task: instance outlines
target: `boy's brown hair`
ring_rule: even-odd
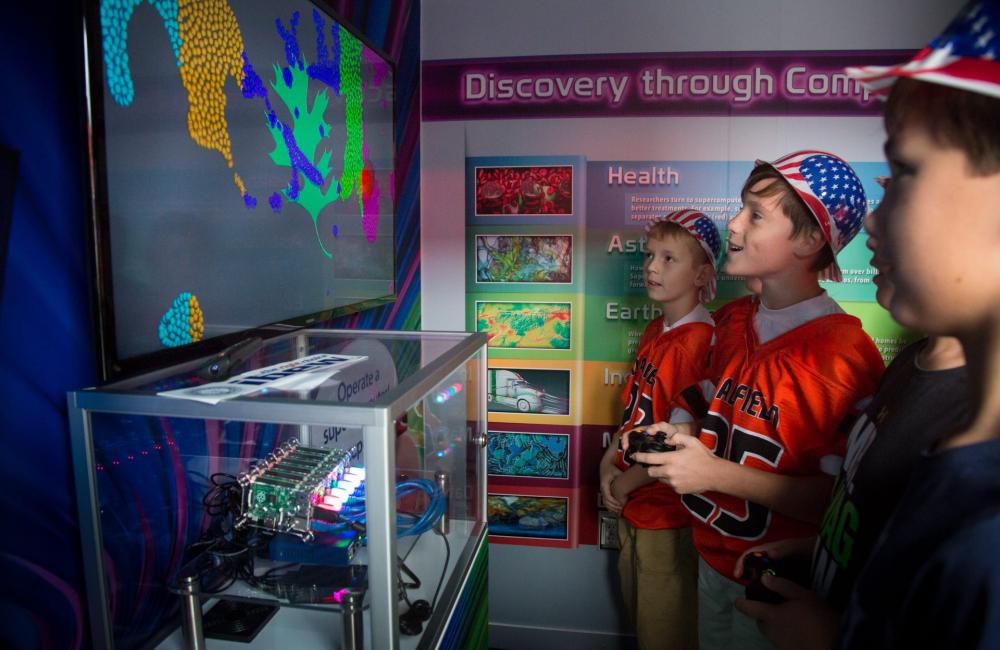
[[[1000,99],[947,86],[903,78],[896,81],[888,98],[885,111],[885,126],[890,138],[896,135],[908,124],[917,124],[924,127],[938,144],[958,148],[966,154],[975,175],[988,175],[1000,171]]]
[[[769,164],[760,164],[755,167],[747,179],[741,191],[741,197],[750,194],[760,198],[767,198],[780,195],[779,206],[792,223],[793,227],[791,238],[795,238],[798,234],[818,232],[820,228],[814,215],[781,174]],[[826,242],[810,267],[811,271],[820,272],[836,260],[830,245]],[[749,189],[767,178],[774,180],[760,191],[753,191]]]
[[[706,264],[711,264],[709,257],[696,238],[681,225],[678,223],[670,221],[659,221],[650,226],[646,234],[647,238],[661,240],[669,238],[679,239],[683,240],[694,256],[695,261],[695,265]]]

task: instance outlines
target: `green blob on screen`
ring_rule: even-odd
[[[273,66],[275,80],[270,85],[294,117],[292,131],[296,144],[307,160],[312,161],[323,180],[319,185],[306,179],[295,198],[291,197],[287,188],[283,193],[288,201],[302,206],[311,217],[318,242],[326,257],[333,257],[321,242],[318,226],[319,213],[329,204],[349,198],[355,191],[361,208],[361,193],[359,185],[364,164],[363,153],[362,91],[360,66],[362,45],[348,33],[341,33],[340,92],[345,97],[346,127],[346,141],[344,147],[344,171],[339,181],[330,178],[332,152],[326,147],[317,161],[317,154],[324,143],[331,141],[331,128],[323,116],[330,105],[326,89],[315,94],[310,107],[308,63],[303,57],[303,67],[291,66],[291,85],[284,84],[281,67]],[[291,157],[280,123],[276,122],[269,129],[276,146],[270,154],[271,160],[278,166],[292,167]]]

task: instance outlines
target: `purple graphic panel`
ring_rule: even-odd
[[[844,67],[854,65],[888,65],[907,60],[913,53],[905,50],[886,50],[873,52],[851,51],[802,52],[646,53],[618,55],[587,55],[429,61],[422,64],[423,120],[490,119],[590,116],[707,115],[878,115],[882,107],[861,85],[845,76]]]

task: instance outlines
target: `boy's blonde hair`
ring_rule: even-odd
[[[683,240],[694,256],[695,261],[695,265],[706,264],[712,263],[707,253],[697,239],[685,228],[676,222],[663,220],[656,222],[650,226],[647,232],[647,238],[661,240],[671,238]]]

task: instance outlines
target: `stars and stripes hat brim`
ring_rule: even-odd
[[[769,165],[782,175],[816,219],[824,238],[835,256],[846,246],[860,230],[863,220],[867,213],[867,199],[861,182],[853,168],[839,156],[827,152],[815,150],[793,152],[772,162],[757,160],[756,165]],[[820,272],[820,280],[842,281],[841,270],[835,259],[832,264]]]
[[[694,237],[705,252],[715,270],[717,270],[722,246],[722,239],[719,229],[711,218],[702,212],[691,209],[685,209],[672,212],[662,217],[657,218],[647,223],[645,229],[647,233],[651,230],[654,224],[662,222],[672,222],[678,224]],[[701,301],[706,303],[714,300],[717,292],[717,284],[716,277],[714,273],[708,284],[702,290]]]
[[[894,66],[848,67],[845,73],[866,85],[874,96],[886,97],[897,79],[908,78],[1000,98],[1000,61],[996,60],[1000,57],[1000,2],[996,0],[975,0],[967,5],[939,36],[919,52],[908,62]]]

